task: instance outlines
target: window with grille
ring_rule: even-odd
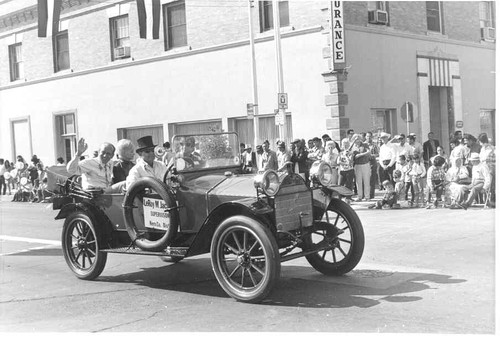
[[[164,14],[164,22],[165,50],[169,50],[178,47],[187,46],[187,29],[186,24],[185,1],[177,1],[166,4],[163,8]]]
[[[442,15],[442,3],[437,1],[427,1],[426,4],[427,23],[427,27],[428,31],[439,32],[444,34]]]
[[[270,30],[274,28],[273,21],[273,12],[272,1],[259,1],[259,6],[260,32],[264,32]],[[289,6],[288,1],[278,1],[279,6],[280,22],[280,27],[284,27],[289,26]]]
[[[481,28],[490,27],[495,27],[494,23],[493,12],[494,14],[493,3],[490,1],[483,1],[479,2],[479,14],[480,26]]]
[[[68,69],[70,68],[69,50],[68,31],[66,30],[58,33],[54,38],[54,54],[55,72]]]
[[[9,53],[10,73],[10,77],[11,81],[21,80],[24,76],[24,73],[22,53],[22,43],[18,43],[9,46]]]
[[[123,16],[115,17],[110,19],[111,40],[112,56],[112,60],[126,58],[130,57],[130,44],[129,23],[129,19],[127,14]]]

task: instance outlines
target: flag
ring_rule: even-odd
[[[61,9],[62,0],[38,0],[38,37],[49,37],[58,33],[59,28],[59,24]]]
[[[160,0],[136,0],[138,11],[140,38],[147,39],[159,39],[159,33],[161,13],[161,4]]]

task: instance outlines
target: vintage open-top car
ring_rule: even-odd
[[[364,234],[362,225],[356,213],[348,204],[341,200],[342,196],[349,196],[353,193],[344,187],[331,184],[332,169],[324,162],[315,162],[310,171],[311,183],[309,187],[300,175],[289,172],[281,174],[271,170],[258,174],[243,174],[237,135],[232,133],[185,135],[172,138],[171,166],[163,180],[145,177],[132,184],[124,194],[104,194],[100,191],[82,190],[75,175],[58,184],[59,194],[54,196],[53,209],[61,209],[55,219],[65,219],[62,235],[63,254],[69,267],[78,278],[90,280],[99,276],[103,270],[109,253],[121,253],[160,256],[174,262],[196,255],[210,253],[213,271],[218,282],[226,293],[240,301],[259,302],[267,296],[280,276],[281,262],[304,256],[315,269],[326,275],[342,275],[352,270],[361,259],[364,247]]]

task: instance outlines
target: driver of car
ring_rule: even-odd
[[[186,169],[193,168],[198,168],[203,166],[204,161],[199,153],[195,151],[195,141],[194,137],[190,136],[185,139],[182,151],[177,154],[177,158],[183,158],[186,163]]]
[[[135,166],[130,169],[129,174],[126,179],[126,188],[130,188],[131,184],[143,177],[147,176],[156,178],[163,181],[164,176],[167,173],[168,167],[162,162],[155,160],[154,148],[157,146],[153,144],[152,136],[145,136],[137,139],[138,147],[136,150],[140,157],[137,161]]]

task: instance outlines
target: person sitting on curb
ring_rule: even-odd
[[[383,205],[388,205],[390,209],[391,208],[400,208],[400,206],[397,202],[398,196],[391,181],[390,180],[386,180],[382,183],[386,191],[382,200],[378,200],[375,204],[368,206],[369,209],[381,209],[385,206]]]
[[[471,153],[469,161],[471,162],[472,166],[472,177],[471,184],[466,186],[462,187],[460,191],[460,196],[459,200],[462,200],[467,193],[468,195],[467,199],[460,205],[463,209],[467,209],[477,197],[484,189],[485,191],[489,190],[491,183],[491,176],[488,167],[485,163],[480,163],[480,158],[478,153]]]

